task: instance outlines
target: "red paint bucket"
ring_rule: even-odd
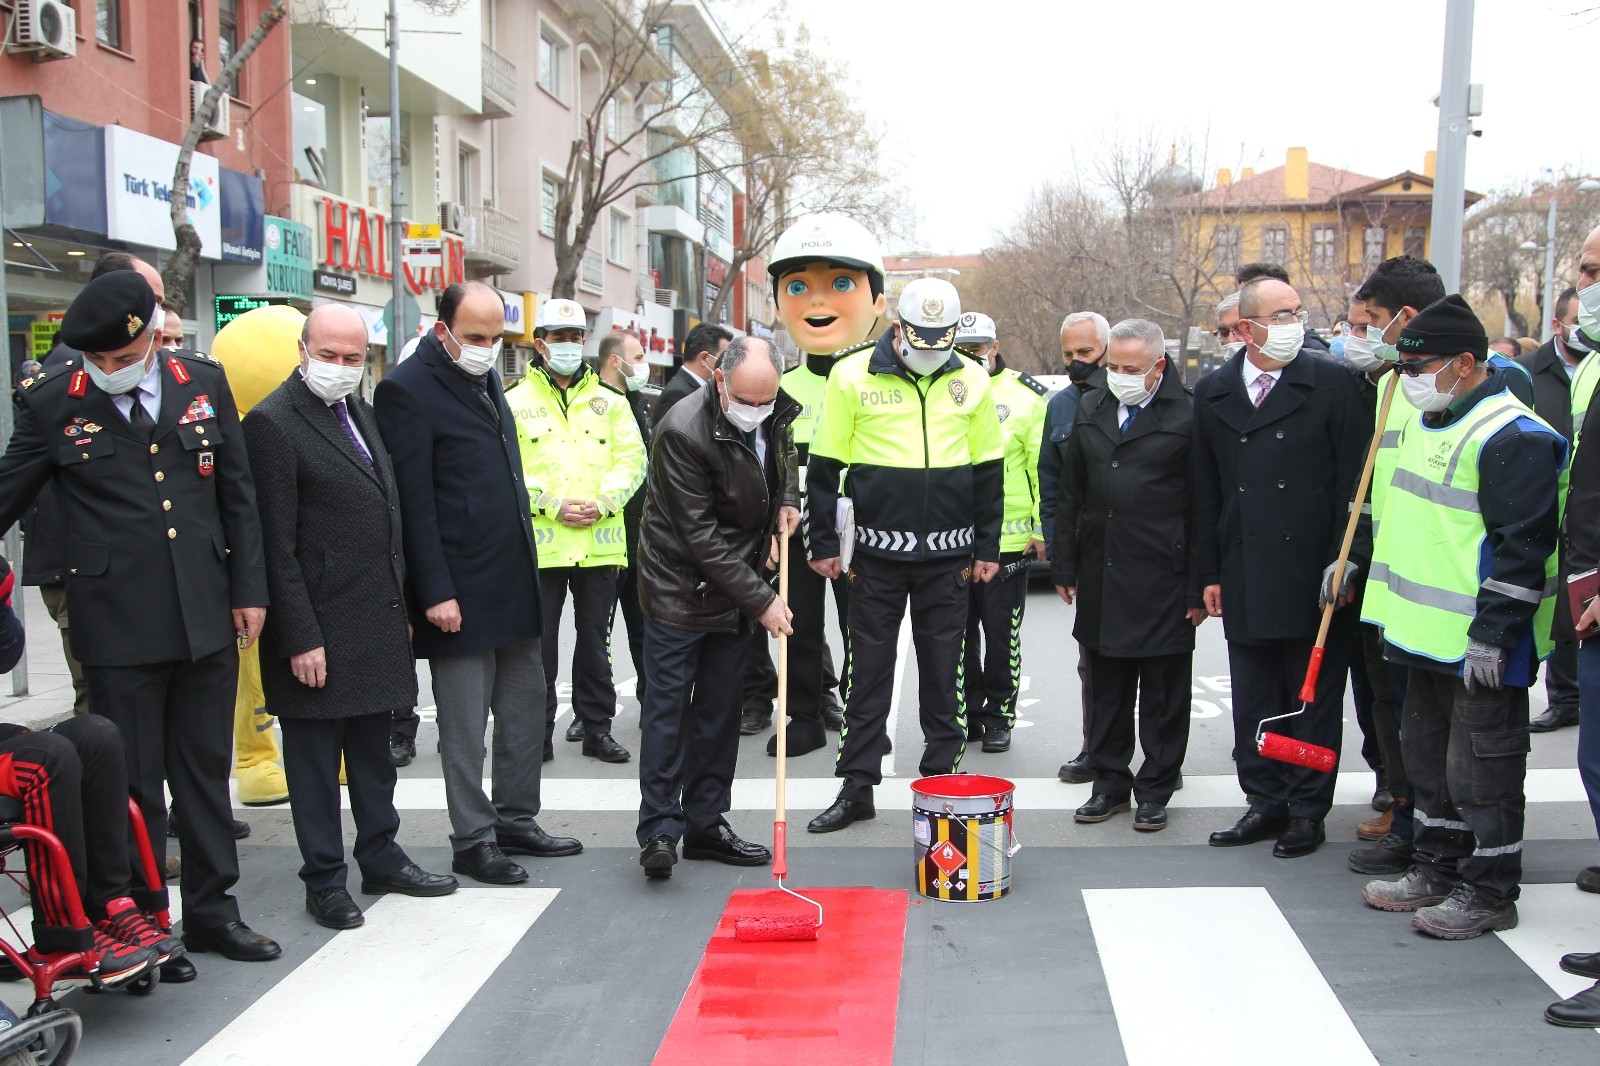
[[[1011,858],[1020,847],[1016,842],[1013,821],[1014,783],[1003,778],[973,774],[954,774],[923,778],[911,783],[913,794],[912,811],[917,890],[926,898],[949,901],[976,902],[998,899],[1010,891]]]

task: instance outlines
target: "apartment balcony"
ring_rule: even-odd
[[[463,235],[465,247],[465,264],[469,273],[477,277],[505,274],[514,271],[521,263],[522,242],[519,219],[493,207],[468,207],[464,213]]]
[[[517,108],[518,90],[518,69],[514,61],[484,43],[482,47],[482,113],[488,118],[504,118],[514,116]]]

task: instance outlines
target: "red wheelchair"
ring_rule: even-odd
[[[18,1019],[0,1003],[0,1066],[65,1066],[75,1052],[81,1038],[81,1020],[77,1012],[61,1006],[53,994],[60,987],[86,986],[89,992],[116,990],[140,996],[149,995],[159,982],[159,969],[153,966],[121,984],[110,986],[101,981],[96,958],[90,952],[59,952],[37,957],[29,956],[28,939],[8,913],[0,909],[0,979],[25,977],[33,986],[34,999],[24,1018]],[[71,884],[75,879],[66,850],[54,833],[23,821],[23,804],[14,798],[0,796],[0,875],[31,896],[25,861],[13,863],[13,857],[22,855],[24,841],[41,845],[57,882]],[[131,798],[127,806],[145,888],[153,894],[162,893],[166,885],[150,844],[146,822],[138,805]],[[66,894],[71,925],[85,929],[92,927],[75,892]],[[150,915],[163,932],[171,931],[170,912],[164,908]]]

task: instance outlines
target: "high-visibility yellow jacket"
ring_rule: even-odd
[[[626,395],[604,383],[590,367],[584,366],[566,391],[558,387],[545,368],[536,368],[505,394],[516,423],[526,485],[532,509],[533,530],[540,568],[628,565],[623,507],[642,486],[646,468],[644,445]],[[563,500],[595,501],[601,510],[601,520],[586,528],[567,527],[556,519]]]
[[[1001,553],[1022,552],[1031,540],[1044,540],[1040,514],[1040,494],[1038,480],[1038,467],[1048,389],[1030,376],[1003,366],[990,376],[990,393],[999,420],[1004,450],[1003,479],[1004,504],[1000,545]]]

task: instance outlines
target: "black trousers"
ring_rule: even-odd
[[[653,836],[665,836],[675,841],[706,836],[726,823],[739,746],[740,689],[729,681],[744,674],[746,654],[753,640],[766,639],[764,635],[691,632],[645,620],[646,698],[642,709],[639,760],[641,801],[637,837],[641,847]]]
[[[1186,752],[1190,726],[1192,652],[1136,658],[1105,657],[1093,649],[1084,649],[1089,666],[1089,763],[1095,774],[1093,792],[1125,800],[1131,791],[1136,802],[1168,803],[1177,783]],[[1136,696],[1138,705],[1138,740],[1145,759],[1136,775],[1129,770],[1134,750]]]
[[[181,882],[186,928],[208,928],[241,920],[238,904],[230,892],[239,874],[228,783],[233,761],[233,714],[239,663],[237,648],[230,645],[197,660],[130,666],[84,666],[94,710],[114,723],[122,734],[129,790],[144,814],[158,865],[165,858],[167,817],[162,784],[169,786],[174,805],[183,812],[178,833],[183,855]]]
[[[395,839],[401,822],[393,801],[397,774],[389,759],[390,714],[381,713],[334,719],[278,719],[283,733],[284,765],[289,787],[294,828],[303,863],[299,875],[310,892],[347,885],[339,780],[340,758],[344,761],[351,808],[356,828],[354,856],[363,876],[382,877],[397,872],[410,861]]]
[[[23,843],[34,905],[33,930],[36,945],[44,952],[89,950],[93,943],[90,929],[73,927],[68,916],[68,893],[75,893],[90,923],[103,919],[107,901],[134,894],[141,907],[150,911],[166,906],[165,890],[130,892],[130,871],[127,772],[121,736],[114,724],[99,715],[85,714],[61,722],[50,730],[35,732],[10,723],[0,727],[0,794],[20,800],[23,810],[21,821],[49,829],[60,839],[70,861],[72,881],[62,881],[41,844]]]
[[[1469,694],[1460,678],[1431,670],[1409,669],[1402,737],[1415,798],[1415,863],[1448,882],[1467,882],[1500,903],[1516,900],[1520,890],[1525,809],[1525,771],[1530,746],[1528,689],[1508,686],[1498,691],[1480,689]]]
[[[968,720],[1009,727],[1015,724],[1017,701],[1020,693],[1021,629],[1027,594],[1027,574],[1025,570],[1013,575],[1008,581],[972,582],[963,661],[964,689],[963,696]],[[1001,553],[1001,568],[1021,558],[1022,552]]]
[[[624,509],[624,524],[627,555],[630,565],[618,570],[618,602],[625,626],[631,659],[635,670],[635,692],[642,707],[645,688],[644,645],[644,616],[638,599],[637,576],[638,542],[645,493],[642,486]]]
[[[1301,817],[1321,821],[1331,807],[1337,775],[1269,759],[1258,753],[1254,736],[1263,719],[1291,713],[1300,708],[1299,696],[1313,642],[1307,639],[1244,643],[1230,640],[1229,647],[1237,778],[1252,811],[1270,817]],[[1266,730],[1340,752],[1343,702],[1354,628],[1336,616],[1327,644],[1315,700],[1307,713],[1270,723]]]
[[[417,736],[421,720],[420,715],[416,708],[409,708],[404,710],[392,712],[390,716],[390,730],[392,734],[406,737],[414,742]]]
[[[558,701],[556,684],[559,670],[559,628],[569,588],[574,604],[575,641],[571,673],[573,712],[590,736],[609,733],[616,710],[616,690],[611,666],[610,641],[618,595],[616,567],[570,567],[539,569],[543,625],[542,656],[546,688],[546,741],[553,737]]]
[[[1378,749],[1381,784],[1403,803],[1408,783],[1401,741],[1401,706],[1396,694],[1404,691],[1404,685],[1395,683],[1397,674],[1404,676],[1405,671],[1384,659],[1382,628],[1362,622],[1358,627],[1359,655],[1364,661],[1373,696],[1371,710],[1371,727]]]
[[[848,694],[835,775],[845,779],[839,796],[865,802],[882,779],[881,762],[896,670],[898,633],[909,603],[914,647],[919,668],[919,715],[925,743],[918,769],[923,776],[953,773],[959,768],[966,742],[966,719],[960,696],[960,671],[967,616],[972,560],[965,557],[916,562],[898,562],[860,555],[853,560],[849,607],[850,655],[847,668]]]
[[[1349,676],[1350,692],[1355,708],[1357,725],[1362,737],[1360,753],[1363,760],[1376,775],[1380,784],[1385,780],[1382,750],[1374,719],[1377,696],[1376,683],[1370,673],[1364,653],[1358,648],[1350,659]]]
[[[822,708],[840,706],[840,686],[826,632],[826,597],[830,583],[848,657],[848,582],[843,578],[830,581],[813,572],[792,544],[789,605],[794,616],[789,644],[789,711],[792,721],[820,721]],[[753,643],[746,669],[743,704],[745,711],[773,712],[776,695],[777,677],[771,649],[765,642]]]

